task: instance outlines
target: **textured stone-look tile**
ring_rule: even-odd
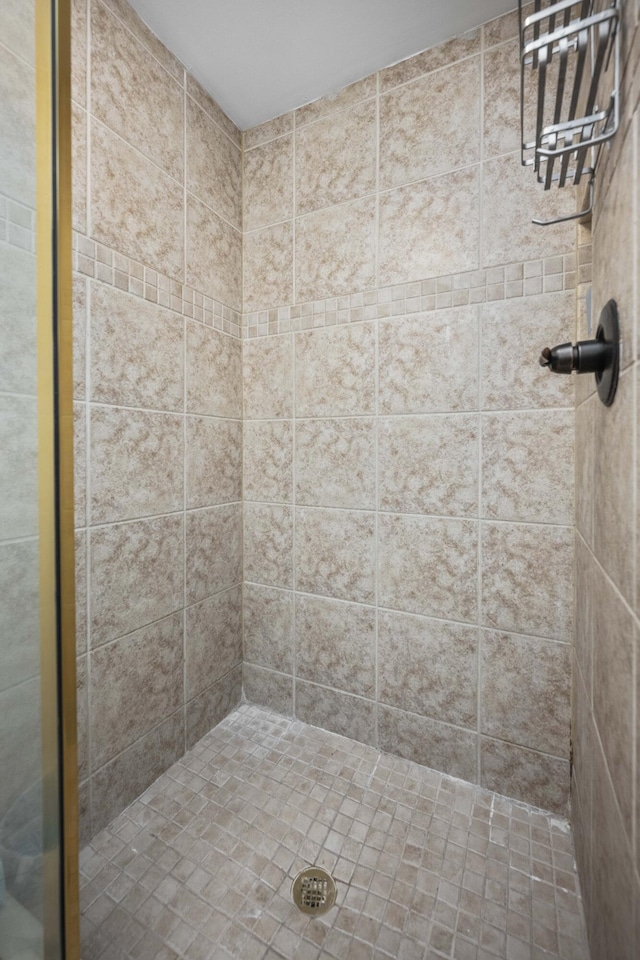
[[[75,400],[83,400],[86,396],[86,351],[87,329],[87,292],[88,282],[84,276],[74,275],[72,285],[73,345],[73,395]]]
[[[87,522],[87,443],[86,404],[74,402],[73,407],[73,443],[74,449],[73,472],[74,507],[75,527],[84,527]]]
[[[293,593],[247,582],[244,586],[244,658],[253,664],[288,673],[293,670],[293,622],[294,610]]]
[[[35,141],[34,134],[35,114],[34,79],[33,68],[5,49],[0,66],[0,140],[2,146],[0,153],[0,186],[4,195],[21,202],[33,209],[35,205]]]
[[[375,739],[375,720],[376,706],[374,702],[296,679],[295,688],[295,702],[296,716],[304,722],[356,740],[361,743],[373,744]]]
[[[242,386],[241,381],[242,347],[240,341],[194,322],[187,322],[186,366],[187,388],[187,412],[213,416],[239,419],[242,415]]]
[[[0,692],[39,674],[40,670],[39,578],[39,543],[35,538],[30,541],[0,544],[0,589],[3,600],[0,610],[0,632],[3,638],[2,645],[3,668],[0,678]]]
[[[587,544],[593,545],[594,484],[595,454],[595,440],[594,425],[598,412],[596,408],[600,400],[593,397],[575,408],[575,522],[577,530]]]
[[[637,468],[634,464],[631,444],[637,413],[632,370],[621,375],[614,404],[609,409],[599,402],[595,402],[594,424],[594,552],[627,601],[633,604],[634,594],[633,538],[629,532],[633,523],[634,472]]]
[[[242,170],[241,153],[238,147],[191,97],[186,98],[186,114],[187,130],[186,134],[187,160],[186,176],[187,190],[226,220],[240,229],[242,217]]]
[[[521,142],[520,111],[520,69],[519,42],[515,36],[512,40],[497,47],[484,60],[483,80],[484,84],[484,116],[483,147],[485,159],[520,150]],[[527,130],[535,132],[536,84],[527,84],[525,94],[525,122]]]
[[[565,816],[569,797],[569,763],[522,747],[481,736],[481,784],[486,788],[560,814]]]
[[[487,22],[482,26],[485,47],[491,47],[495,45],[518,36],[519,31],[518,10],[514,10]],[[528,16],[534,9],[533,3],[528,3],[523,5],[523,16]]]
[[[593,626],[593,710],[595,720],[626,831],[631,839],[633,814],[634,695],[633,662],[635,638],[633,618],[629,610],[599,566],[594,569]]]
[[[280,418],[289,418],[293,416],[293,336],[276,336],[243,341],[243,404],[245,419]]]
[[[386,192],[380,195],[379,230],[379,266],[378,281],[380,285],[389,285],[477,269],[479,236],[479,168],[475,167],[454,172]]]
[[[71,7],[71,92],[72,100],[82,106],[86,106],[87,49],[87,0],[72,0]],[[31,24],[29,30],[30,34],[29,41],[32,48],[34,44],[34,34]],[[22,3],[17,4],[23,11],[27,10]],[[10,49],[15,49],[14,45],[10,45]]]
[[[375,199],[365,198],[316,211],[296,220],[295,259],[295,280],[296,300],[304,301],[344,294],[373,287],[375,283],[376,242],[375,229]]]
[[[565,758],[569,756],[570,691],[571,679],[570,646],[559,643],[492,631],[483,631],[481,643],[482,710],[481,729],[484,734]]]
[[[94,116],[153,161],[175,179],[181,181],[183,170],[183,89],[162,67],[158,62],[104,6],[95,0],[90,3],[91,19],[90,27],[91,47],[91,111]]]
[[[145,627],[128,636],[94,650],[91,656],[91,757],[92,769],[97,769],[167,717],[181,706],[183,689],[183,614],[179,612]]]
[[[248,151],[252,148],[266,142],[286,135],[293,129],[293,112],[289,112],[281,115],[243,132],[242,137],[244,150]]]
[[[142,20],[126,0],[103,0],[104,5],[123,23],[136,38],[162,65],[175,79],[182,83],[184,78],[184,67]]]
[[[424,615],[470,622],[475,620],[477,615],[477,524],[471,521],[390,515],[381,514],[379,519],[378,544],[379,586],[379,602],[381,606]]]
[[[553,375],[538,365],[541,346],[550,346],[570,340],[573,336],[575,317],[575,299],[572,291],[536,297],[490,303],[481,307],[482,350],[481,369],[481,400],[483,409],[529,409],[533,407],[573,406],[573,384],[570,377]]]
[[[379,401],[380,413],[389,414],[471,410],[478,409],[478,311],[476,307],[460,307],[427,315],[420,315],[381,322],[379,326]],[[443,349],[434,351],[434,344],[443,344]]]
[[[295,552],[296,558],[296,589],[306,592],[321,594],[339,599],[368,603],[375,602],[375,514],[350,511],[307,508],[302,507],[296,510]]]
[[[244,495],[247,500],[264,501],[291,502],[293,493],[293,421],[247,421],[244,425],[244,453],[243,457],[244,479]]]
[[[244,153],[243,204],[243,226],[246,231],[289,219],[293,216],[293,135],[271,140]]]
[[[91,412],[91,450],[90,454],[91,484],[91,522],[95,524],[165,513],[182,509],[184,492],[184,451],[182,418],[171,414],[155,413],[112,407],[94,407]]]
[[[477,721],[477,657],[478,629],[472,626],[429,619],[407,614],[381,610],[379,614],[378,643],[379,700],[386,704],[460,726],[475,728]]]
[[[596,603],[596,590],[601,581],[596,580],[596,561],[581,536],[578,533],[575,537],[575,584],[574,588],[575,620],[575,652],[577,663],[589,693],[591,693],[594,626]]]
[[[76,659],[76,692],[77,714],[77,742],[78,756],[77,760],[78,776],[80,781],[84,780],[89,773],[88,695],[87,656],[81,656]]]
[[[86,234],[87,228],[87,144],[88,122],[86,112],[76,104],[72,102],[72,223],[73,229]]]
[[[290,506],[244,503],[244,574],[245,580],[272,586],[291,588],[293,584],[293,511]]]
[[[245,234],[243,250],[243,309],[247,311],[264,310],[291,303],[294,299],[293,286],[293,263],[294,257],[293,222],[289,221],[270,226]]]
[[[0,447],[2,454],[0,461],[0,527],[3,539],[19,539],[38,535],[38,473],[37,412],[35,399],[0,395]]]
[[[197,199],[189,195],[187,199],[186,234],[186,282],[200,292],[236,310],[242,309],[242,237],[240,231],[222,219]]]
[[[190,416],[186,418],[186,509],[242,500],[242,421]]]
[[[529,168],[521,167],[520,152],[485,162],[483,173],[483,266],[490,266],[563,254],[572,248],[575,227],[572,222],[536,228],[531,222],[532,218],[551,219],[575,212],[576,200],[572,189],[544,191]]]
[[[398,186],[442,174],[460,166],[478,162],[480,155],[480,56],[450,66],[400,87],[382,96],[380,102],[380,189]]]
[[[376,439],[376,428],[374,419],[350,419],[297,421],[295,434],[296,454],[296,504],[363,509],[375,509],[376,466],[375,461]]]
[[[301,215],[317,209],[361,197],[376,190],[376,101],[370,100],[297,130],[296,135],[296,214]]]
[[[398,85],[406,83],[434,70],[447,66],[454,62],[479,53],[481,49],[481,29],[474,29],[458,37],[453,38],[423,51],[414,56],[379,71],[380,92],[382,93]]]
[[[498,629],[568,641],[571,637],[572,614],[573,531],[568,528],[538,524],[532,525],[509,523],[492,524],[484,523],[482,533],[482,615],[484,624]]]
[[[184,753],[184,731],[183,712],[179,711],[160,724],[100,770],[92,778],[92,827],[95,832],[101,830],[130,803],[136,798]]]
[[[259,704],[286,716],[293,716],[293,696],[294,682],[293,677],[262,668],[250,663],[244,662],[243,667],[243,691],[245,699],[252,704]]]
[[[76,652],[78,656],[87,652],[88,642],[88,624],[87,615],[88,611],[87,598],[87,542],[88,536],[86,530],[76,530],[74,538],[75,553],[74,557],[75,567],[75,616],[76,638]],[[34,604],[34,610],[38,608]]]
[[[171,277],[182,279],[184,247],[183,212],[183,188],[153,163],[100,123],[92,119],[90,127],[91,144],[90,163],[90,231],[93,238]]]
[[[182,318],[166,309],[113,287],[91,282],[90,287],[91,331],[91,399],[101,403],[178,411],[182,410],[184,401],[183,322]]]
[[[242,668],[240,664],[210,687],[206,692],[195,698],[186,705],[186,745],[189,750],[197,741],[225,718],[240,702],[242,698]]]
[[[186,517],[186,562],[187,578],[186,595],[187,603],[194,603],[240,582],[242,578],[242,506],[238,504],[227,504],[189,512]]]
[[[297,129],[306,124],[330,115],[361,101],[376,96],[376,75],[372,74],[343,88],[336,93],[324,97],[302,106],[295,111],[295,125]]]
[[[381,705],[378,713],[379,745],[381,750],[434,768],[469,781],[475,781],[477,777],[477,734],[428,718]]]
[[[166,616],[183,605],[184,587],[184,524],[181,516],[173,515],[97,528],[90,531],[91,643],[96,646],[133,631],[153,620]]]
[[[365,697],[375,698],[376,613],[374,607],[367,607],[322,597],[297,596],[296,601],[295,628],[296,660],[296,675],[303,679]]]
[[[478,482],[478,417],[473,415],[437,415],[421,417],[398,417],[380,420],[378,445],[379,493],[380,509],[397,513],[419,513],[464,516],[477,515]]]
[[[0,247],[0,269],[2,277],[2,314],[0,318],[0,335],[2,339],[2,353],[0,357],[0,381],[3,391],[35,395],[37,390],[36,347],[36,258],[32,253],[1,242]]]
[[[375,326],[371,322],[349,326],[327,328],[298,334],[295,339],[296,387],[296,417],[325,417],[347,415],[370,414],[374,412],[375,402]]]
[[[487,518],[571,525],[573,519],[574,467],[573,445],[574,433],[574,411],[530,411],[525,413],[501,413],[482,417],[482,515]]]
[[[3,720],[2,737],[3,776],[0,782],[0,801],[3,809],[8,811],[15,801],[20,802],[23,793],[35,784],[42,775],[42,756],[38,747],[42,733],[40,705],[40,694],[41,682],[39,676],[0,693],[0,708]]]
[[[227,135],[239,148],[242,142],[242,135],[240,131],[218,104],[191,75],[189,72],[185,71],[186,88],[187,92]]]
[[[242,660],[242,587],[238,585],[223,593],[206,599],[195,605],[188,607],[186,611],[185,640],[185,695],[189,701],[225,675]]]

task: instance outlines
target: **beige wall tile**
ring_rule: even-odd
[[[517,37],[519,31],[518,12],[516,9],[492,20],[483,25],[483,30],[485,47],[490,47],[509,39]],[[533,10],[533,3],[524,4],[523,11],[524,16],[528,16]]]
[[[345,87],[335,93],[306,104],[295,111],[295,125],[296,129],[307,123],[320,119],[368,98],[375,96],[376,92],[376,75],[372,74]]]
[[[370,100],[297,130],[295,136],[296,214],[301,215],[317,209],[361,197],[374,192],[376,187],[377,113],[376,101]]]
[[[183,227],[183,188],[149,160],[96,120],[91,120],[90,127],[91,146],[90,165],[90,231],[92,237],[150,267],[177,279],[183,279],[184,232]]]
[[[280,336],[260,338],[243,342],[243,406],[245,419],[274,418],[290,418],[293,414],[293,337]]]
[[[547,756],[522,747],[481,736],[481,783],[485,788],[566,816],[569,797],[569,762]]]
[[[189,750],[193,745],[237,707],[242,698],[242,667],[238,666],[211,687],[203,694],[197,697],[186,705],[186,745]]]
[[[88,521],[87,510],[87,433],[86,412],[87,404],[74,402],[73,407],[73,442],[74,446],[73,479],[75,527],[85,527]]]
[[[591,699],[595,601],[596,585],[596,561],[581,536],[576,535],[574,560],[575,568],[575,583],[574,598],[576,623],[574,644],[576,660]]]
[[[249,703],[265,706],[284,716],[293,716],[293,696],[294,682],[292,676],[276,673],[246,662],[243,665],[243,688],[244,696]]]
[[[220,679],[242,661],[242,588],[238,585],[223,593],[206,599],[186,609],[185,636],[185,694],[188,701],[205,691],[214,682]]]
[[[296,662],[296,677],[372,699],[375,695],[376,609],[321,597],[297,596],[296,601],[295,628]]]
[[[193,196],[189,195],[187,201],[186,230],[186,281],[197,290],[236,310],[242,309],[242,236],[239,230],[220,218]]]
[[[0,71],[0,142],[2,146],[0,153],[0,190],[4,195],[28,205],[31,209],[35,207],[35,148],[34,133],[35,115],[34,76],[33,69],[4,48]]]
[[[482,417],[482,516],[488,518],[562,524],[570,525],[573,521],[574,491],[574,459],[573,454],[574,414],[573,410],[502,413]]]
[[[384,189],[440,175],[458,167],[478,162],[480,158],[480,56],[451,65],[398,88],[380,98],[380,188]]]
[[[571,651],[569,646],[550,641],[483,630],[481,643],[482,711],[481,730],[486,735],[522,745],[568,760],[570,744],[569,728],[570,720]]]
[[[184,602],[184,524],[182,516],[174,515],[97,528],[90,531],[91,643],[94,647],[129,633],[158,618],[164,617],[182,607]]]
[[[423,417],[397,417],[380,420],[378,445],[379,493],[380,509],[397,513],[416,513],[476,516],[478,504],[478,466],[479,454],[478,417],[474,415],[439,415]]]
[[[293,222],[289,221],[264,228],[244,235],[243,257],[244,311],[263,310],[292,303],[294,299],[293,286],[293,259],[294,253]]]
[[[73,339],[73,395],[75,400],[84,400],[86,396],[86,381],[87,325],[86,321],[87,315],[87,292],[88,282],[85,277],[74,274],[72,283]]]
[[[22,794],[38,780],[42,773],[41,753],[35,746],[39,743],[42,733],[40,703],[41,680],[36,677],[0,693],[0,707],[3,719],[3,776],[0,782],[0,802],[3,810],[9,810],[13,803],[21,798]]]
[[[186,509],[202,507],[228,502],[236,502],[242,500],[242,421],[203,417],[190,417],[186,417]]]
[[[129,746],[180,707],[183,701],[183,617],[181,612],[143,628],[135,633],[94,650],[91,656],[90,696],[91,700],[91,764],[94,771]],[[114,687],[119,691],[116,698],[112,693]]]
[[[184,489],[183,468],[184,451],[182,418],[173,414],[154,413],[111,407],[93,407],[91,414],[90,482],[91,488],[91,522],[95,524],[172,512],[183,508]]]
[[[477,269],[479,236],[479,172],[475,166],[380,194],[379,231],[379,261],[378,282],[382,285],[389,285]],[[446,244],[441,243],[446,235]]]
[[[0,381],[4,392],[36,395],[37,389],[36,338],[36,292],[37,286],[36,257],[28,251],[0,242],[0,269],[2,277],[2,315],[0,319],[0,335],[2,339],[2,353],[0,357]]]
[[[291,219],[293,215],[293,135],[288,135],[265,143],[244,153],[243,205],[243,229],[248,230]]]
[[[187,321],[186,365],[187,387],[187,412],[229,418],[240,418],[242,414],[242,387],[241,380],[242,346],[239,340],[213,330],[196,322]]]
[[[2,638],[2,674],[0,678],[0,692],[40,674],[39,571],[40,562],[38,540],[34,540],[0,544],[0,589],[3,601],[0,611],[0,629]]]
[[[293,421],[247,421],[244,426],[244,495],[247,500],[264,501],[291,502],[293,495]]]
[[[296,269],[295,278],[297,301],[303,301],[334,296],[370,288],[375,285],[376,255],[376,203],[374,198],[365,198],[321,210],[298,219],[296,223],[295,258]]]
[[[91,112],[95,117],[153,161],[176,180],[182,181],[183,167],[183,122],[184,96],[182,84],[175,81],[141,43],[97,0],[90,1],[91,73]]]
[[[481,29],[475,29],[459,37],[453,38],[423,51],[414,56],[381,70],[379,74],[381,92],[410,81],[426,73],[440,68],[467,57],[480,53],[481,45]]]
[[[159,306],[107,285],[90,282],[91,323],[91,399],[96,402],[177,411],[182,411],[184,403],[184,322],[181,317]]]
[[[570,377],[552,375],[537,364],[542,347],[564,342],[572,338],[575,313],[575,299],[572,291],[519,300],[504,301],[483,305],[481,309],[482,355],[480,379],[483,409],[512,409],[538,407],[573,406],[573,384]]]
[[[88,124],[86,112],[72,101],[72,228],[86,234],[87,228],[87,134]]]
[[[381,514],[379,518],[378,543],[379,585],[379,602],[381,606],[429,616],[473,622],[477,615],[477,523],[464,520],[445,520],[432,518]]]
[[[326,729],[343,736],[350,737],[362,743],[371,744],[375,743],[375,719],[376,707],[374,702],[298,680],[295,681],[295,693],[296,716],[304,722]]]
[[[246,583],[244,587],[244,656],[250,663],[289,673],[293,671],[293,631],[294,601],[292,592]]]
[[[2,454],[0,461],[0,527],[3,539],[20,539],[38,535],[38,479],[36,417],[36,401],[30,398],[9,396],[0,396],[0,447]]]
[[[93,832],[91,822],[90,797],[90,781],[87,780],[78,786],[78,807],[79,829],[79,844],[81,850],[92,840]]]
[[[594,425],[599,401],[594,397],[575,408],[575,519],[576,527],[587,544],[593,545],[594,478],[595,456],[595,442]]]
[[[250,503],[244,502],[244,576],[247,581],[291,589],[293,585],[293,509],[289,506]]]
[[[296,504],[367,509],[375,509],[376,467],[376,427],[373,418],[361,419],[346,419],[297,421],[295,431],[296,457]]]
[[[187,190],[222,217],[241,230],[242,216],[242,160],[239,148],[192,98],[186,97],[186,148],[187,152],[186,181]]]
[[[458,307],[432,314],[387,320],[379,324],[379,395],[380,413],[428,413],[451,410],[478,410],[478,307]],[[445,344],[445,349],[433,350],[434,343]]]
[[[296,417],[320,417],[370,414],[374,412],[375,398],[375,326],[371,323],[352,325],[299,333],[295,339],[296,367]]]
[[[379,697],[381,702],[442,721],[475,729],[477,724],[477,663],[478,627],[445,622],[381,609],[379,614],[378,645]]]
[[[515,36],[511,40],[493,49],[484,58],[483,74],[484,90],[483,98],[484,108],[484,127],[483,142],[484,158],[489,158],[519,151],[521,146],[520,107],[520,67],[519,42]],[[536,86],[532,82],[526,88],[527,99],[525,106],[525,117],[526,129],[535,132]],[[516,24],[516,36],[518,31]]]
[[[88,0],[72,0],[71,7],[71,93],[73,101],[82,106],[86,106],[87,51],[87,14]],[[20,4],[24,11],[29,9]]]
[[[243,132],[242,136],[243,142],[243,146],[246,151],[260,144],[277,138],[283,136],[291,131],[293,127],[293,112],[289,112],[281,115]]]
[[[87,600],[87,530],[76,530],[74,539],[75,551],[75,616],[76,638],[76,653],[80,655],[86,653],[88,646],[88,626],[87,615],[88,611]],[[24,578],[25,588],[29,582]],[[37,608],[34,603],[34,612]]]
[[[187,603],[194,603],[240,582],[242,578],[242,506],[237,503],[188,512],[186,518],[186,565],[187,573],[186,596]]]
[[[91,802],[92,828],[95,834],[106,826],[130,803],[136,798],[184,753],[184,723],[183,712],[179,711],[144,736],[94,775],[91,784]]]
[[[88,709],[87,656],[77,657],[76,664],[77,721],[77,761],[78,777],[81,782],[88,776],[90,768],[89,761],[89,741],[88,722],[89,718]]]
[[[428,718],[385,706],[380,706],[378,718],[380,749],[472,782],[477,781],[477,734]]]
[[[572,622],[572,591],[573,531],[569,528],[538,524],[532,525],[509,523],[492,524],[484,523],[482,531],[482,617],[485,625],[504,630],[567,641],[571,638]]]
[[[160,40],[156,36],[137,14],[127,0],[101,0],[104,4],[131,32],[167,71],[179,82],[184,82],[184,69],[182,65]]]
[[[185,77],[187,93],[200,105],[236,145],[240,147],[242,138],[241,132],[224,112],[218,104],[212,98],[189,73],[185,71]]]
[[[375,600],[375,517],[373,513],[301,507],[296,510],[295,546],[296,566],[296,590],[326,595],[340,599],[372,604]]]

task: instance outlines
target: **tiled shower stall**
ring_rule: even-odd
[[[124,0],[73,0],[74,294],[79,723],[82,832],[86,843],[101,832],[244,700],[400,758],[573,820],[593,958],[631,959],[639,893],[637,718],[637,381],[638,3],[624,5],[624,123],[604,164],[592,225],[533,228],[531,217],[569,214],[583,198],[568,190],[543,194],[520,162],[517,14],[511,13],[242,134]],[[536,363],[541,347],[585,336],[586,292],[592,282],[594,312],[613,296],[621,309],[626,362],[618,401],[607,411],[585,383],[551,376]]]

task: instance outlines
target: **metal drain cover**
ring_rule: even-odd
[[[322,915],[329,911],[336,901],[336,883],[329,873],[317,865],[303,870],[295,878],[292,885],[292,897],[295,904],[303,913],[316,916]]]

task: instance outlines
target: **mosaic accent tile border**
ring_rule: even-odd
[[[73,240],[73,268],[75,272],[96,279],[207,325],[237,338],[241,337],[241,314],[224,304],[196,290],[111,249],[105,245],[74,231]]]
[[[0,195],[0,241],[4,241],[13,246],[35,253],[36,245],[36,236],[35,229],[36,225],[35,210],[6,196]]]
[[[574,289],[580,284],[588,281],[590,274],[590,248],[582,247],[579,264],[574,253],[549,258],[518,263],[375,289],[357,293],[244,314],[243,319],[243,335],[246,339],[325,326],[345,324],[467,305]]]

